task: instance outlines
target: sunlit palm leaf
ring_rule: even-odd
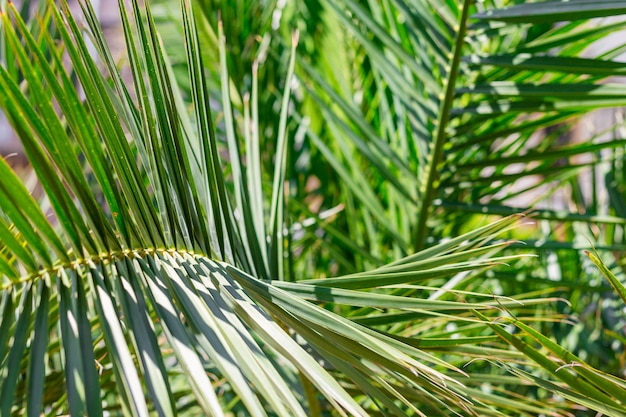
[[[592,59],[578,57],[584,50],[606,34],[623,27],[619,22],[587,25],[586,21],[592,17],[620,15],[624,7],[614,2],[548,2],[544,5],[521,5],[500,11],[496,2],[486,2],[477,6],[430,1],[367,3],[348,0],[327,4],[351,35],[359,48],[354,59],[340,64],[356,74],[356,83],[347,91],[335,88],[323,76],[325,67],[304,67],[314,86],[310,91],[336,141],[352,143],[334,149],[316,138],[318,131],[311,131],[311,141],[326,155],[332,150],[331,164],[346,181],[346,190],[363,206],[354,213],[346,211],[348,217],[370,217],[379,221],[401,250],[424,247],[426,237],[453,226],[439,221],[432,207],[440,207],[452,218],[460,218],[458,211],[498,214],[511,198],[545,185],[574,179],[581,172],[590,172],[588,166],[555,165],[555,161],[623,145],[622,141],[564,146],[557,144],[557,135],[548,135],[534,152],[533,134],[539,129],[568,121],[595,108],[624,105],[619,86],[598,84],[599,79],[615,73],[624,64],[612,60],[623,50],[623,44]],[[387,199],[373,207],[366,184],[374,190],[385,190]],[[399,180],[407,163],[410,171],[417,172],[422,185],[417,187],[410,178]],[[364,167],[388,181],[382,184],[376,179],[354,180],[363,176]],[[536,23],[555,19],[575,21],[556,27]],[[389,222],[395,218],[411,219],[408,225]],[[534,176],[546,178],[526,183],[518,180]],[[506,21],[502,23],[483,23],[492,19]],[[388,170],[391,165],[399,169],[397,174]],[[521,184],[510,192],[509,184]],[[566,221],[576,217],[560,216]],[[321,91],[326,97],[315,98]],[[557,50],[559,57],[549,56]],[[319,115],[307,114],[312,120]],[[411,236],[407,241],[398,236]],[[519,211],[531,208],[530,203]]]
[[[509,243],[491,243],[518,219],[510,217],[370,272],[330,279],[285,283],[282,271],[285,225],[283,187],[287,167],[279,151],[273,190],[268,197],[255,181],[247,181],[243,160],[254,160],[254,149],[238,150],[239,140],[229,108],[229,92],[224,87],[222,101],[230,159],[223,158],[211,111],[191,4],[181,1],[194,110],[189,116],[149,9],[132,2],[132,14],[119,2],[133,84],[128,85],[115,65],[89,3],[81,3],[89,31],[82,30],[64,2],[58,9],[51,0],[48,9],[62,42],[56,42],[44,31],[34,36],[12,5],[2,16],[3,32],[24,78],[23,83],[3,67],[0,71],[0,104],[22,141],[54,212],[46,214],[4,159],[0,163],[0,229],[4,250],[1,255],[0,391],[1,415],[19,414],[21,409],[34,416],[44,413],[99,416],[107,413],[139,416],[188,414],[307,415],[333,410],[340,414],[367,415],[371,412],[426,415],[473,412],[481,413],[493,399],[480,395],[471,400],[458,380],[467,350],[441,341],[435,336],[448,324],[489,326],[470,316],[475,309],[489,313],[555,301],[551,299],[510,300],[465,293],[458,301],[412,298],[415,283],[485,269],[519,256],[494,256]],[[365,323],[373,308],[393,314],[414,313],[437,317],[436,326],[425,325],[423,344],[449,350],[450,362],[426,351],[394,325]],[[278,148],[286,148],[286,127],[290,93],[284,88],[277,139]],[[326,304],[362,308],[350,317],[322,307]],[[220,34],[222,84],[229,85],[223,38]],[[84,35],[92,36],[99,60],[93,58]],[[495,342],[494,337],[466,341]],[[71,62],[71,72],[66,70],[65,53]],[[86,99],[71,80],[76,77]],[[266,217],[271,220],[267,230],[262,223]]]

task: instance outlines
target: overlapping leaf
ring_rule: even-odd
[[[270,195],[254,177],[260,174],[258,116],[254,116],[246,147],[242,150],[231,106],[224,37],[218,32],[221,59],[223,138],[216,127],[195,24],[206,24],[188,1],[180,2],[193,110],[188,110],[148,6],[119,4],[130,73],[126,79],[117,68],[89,2],[81,2],[86,27],[79,25],[65,1],[58,8],[51,0],[45,10],[60,38],[59,43],[46,31],[32,31],[12,5],[2,13],[2,31],[23,80],[5,68],[0,69],[0,105],[18,134],[52,208],[48,213],[4,160],[0,164],[1,255],[0,392],[1,414],[44,414],[161,416],[242,413],[246,415],[321,415],[326,412],[364,416],[373,413],[421,415],[483,413],[494,399],[484,395],[469,396],[461,381],[468,343],[495,342],[493,337],[474,339],[467,330],[481,322],[471,317],[473,310],[492,312],[554,302],[549,298],[528,297],[528,302],[442,290],[457,301],[413,298],[419,282],[438,284],[442,278],[461,279],[505,261],[518,261],[518,256],[494,256],[508,243],[491,243],[517,219],[510,217],[375,270],[332,279],[285,283],[283,251],[291,232],[284,212],[290,83],[283,90],[276,135],[277,158]],[[395,314],[421,314],[436,317],[424,327],[421,341],[397,328],[401,321],[366,323],[374,310]],[[458,326],[461,343],[448,344],[439,337],[447,325]],[[354,314],[339,314],[323,305],[355,307]],[[423,349],[419,345],[448,351],[449,361]],[[285,79],[291,80],[294,57]]]

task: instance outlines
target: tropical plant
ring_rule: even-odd
[[[82,18],[65,3],[48,0],[31,20],[10,4],[2,6],[0,105],[21,140],[37,181],[19,177],[6,158],[0,160],[0,415],[311,415],[576,415],[594,410],[609,415],[626,415],[626,392],[614,346],[625,338],[618,330],[622,312],[621,263],[603,264],[599,257],[619,259],[625,241],[623,139],[561,144],[559,140],[578,118],[594,108],[624,105],[624,87],[599,81],[624,72],[625,64],[614,61],[624,46],[582,59],[588,47],[623,25],[588,20],[626,13],[619,1],[574,0],[505,6],[497,2],[402,0],[318,2],[226,1],[119,3],[126,55],[119,65],[112,55],[90,3],[81,0]],[[512,197],[546,186],[571,192],[565,210],[543,209],[533,213],[542,227],[520,225],[520,214],[537,208],[544,198],[516,207]],[[596,305],[603,315],[597,335],[589,336],[585,308]],[[589,174],[596,178],[589,200],[579,188]],[[587,235],[599,252],[585,255]],[[611,288],[597,280],[606,275],[617,295],[606,297]],[[570,163],[579,154],[593,157],[588,162]],[[519,239],[533,243],[520,250]]]

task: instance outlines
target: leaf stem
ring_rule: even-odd
[[[427,157],[426,171],[419,177],[424,179],[420,187],[420,208],[414,246],[417,251],[424,249],[427,230],[427,224],[436,190],[439,184],[439,174],[438,169],[443,157],[443,148],[447,138],[446,129],[450,116],[454,94],[456,80],[466,33],[469,8],[472,0],[464,0],[454,47],[451,58],[445,86],[445,93],[440,105],[438,114],[436,135],[430,145],[431,151]]]
[[[139,248],[135,249],[128,249],[105,252],[83,256],[76,256],[67,261],[60,261],[49,267],[43,267],[36,271],[4,283],[0,283],[0,292],[7,291],[19,284],[30,282],[56,274],[60,271],[66,269],[74,269],[91,264],[105,264],[118,261],[125,258],[130,258],[145,257],[168,253],[172,254],[176,253],[202,257],[212,259],[209,255],[196,251],[179,248]]]

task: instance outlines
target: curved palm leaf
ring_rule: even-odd
[[[570,328],[561,325],[541,326],[542,332],[587,355],[597,365],[596,356],[611,357],[604,363],[612,373],[619,373],[621,368],[609,344],[616,343],[612,329],[624,320],[618,304],[602,310],[604,285],[598,285],[581,250],[590,246],[587,236],[595,236],[605,249],[623,256],[623,146],[622,121],[580,142],[563,143],[567,131],[586,114],[600,107],[623,106],[622,85],[605,82],[605,78],[619,73],[624,64],[616,60],[625,50],[620,42],[606,52],[594,53],[592,47],[611,33],[624,28],[623,20],[589,20],[624,14],[623,5],[613,1],[521,2],[507,9],[500,6],[505,2],[383,1],[345,1],[326,2],[328,36],[321,42],[323,58],[302,62],[303,75],[313,111],[303,105],[303,119],[310,121],[310,145],[326,158],[339,177],[340,199],[348,202],[336,223],[343,224],[351,243],[328,233],[328,252],[345,249],[347,259],[356,258],[355,263],[345,262],[340,266],[352,272],[355,264],[378,265],[412,250],[433,244],[482,222],[486,213],[497,216],[532,210],[541,221],[532,242],[543,262],[536,265],[522,264],[517,273],[497,274],[498,280],[487,281],[507,294],[565,286],[574,305],[557,310],[580,313],[597,305],[598,315],[609,316],[611,337],[588,335],[585,331],[602,334],[592,316]],[[477,282],[461,279],[445,284],[448,289],[476,290]],[[549,197],[561,193],[566,206],[553,208]],[[594,407],[580,396],[575,400],[595,409],[605,400],[596,398]]]
[[[481,351],[473,344],[485,342],[493,354],[512,355],[491,336],[474,337],[476,325],[486,331],[490,326],[473,317],[474,310],[489,314],[556,301],[529,295],[515,300],[469,292],[442,291],[454,299],[424,299],[410,295],[435,289],[415,284],[436,284],[444,278],[470,275],[519,256],[494,256],[510,243],[492,244],[497,235],[508,229],[517,219],[507,218],[369,272],[328,279],[289,283],[282,280],[285,222],[282,184],[286,174],[285,150],[289,87],[283,92],[272,194],[267,198],[253,176],[259,173],[258,131],[251,132],[245,152],[240,151],[230,104],[223,35],[219,33],[225,146],[216,133],[191,2],[181,1],[193,112],[189,114],[148,7],[132,2],[132,13],[119,1],[132,83],[128,83],[117,69],[89,2],[81,2],[88,31],[78,24],[64,1],[59,9],[50,0],[47,11],[62,42],[56,42],[47,31],[32,31],[11,4],[2,16],[3,35],[25,82],[0,66],[0,104],[18,134],[52,209],[48,213],[3,158],[0,162],[0,270],[2,274],[0,306],[0,415],[157,415],[241,413],[251,415],[393,414],[398,415],[495,414],[504,403],[509,410],[531,412],[538,406],[504,401],[460,383],[465,372],[458,367]],[[402,331],[402,314],[421,324],[420,339]],[[457,327],[458,342],[452,343],[440,333],[449,325]],[[91,37],[99,58],[93,58],[85,36]],[[332,306],[348,306],[338,315]],[[293,73],[293,58],[286,79]],[[219,154],[227,147],[228,159]]]

